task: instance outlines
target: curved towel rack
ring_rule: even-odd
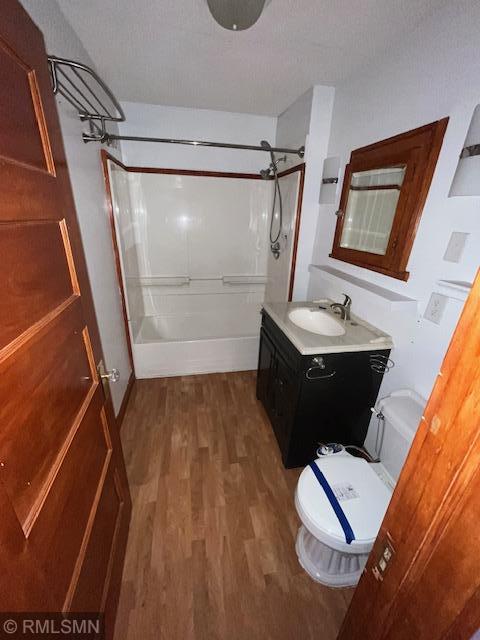
[[[384,355],[380,354],[370,354],[370,366],[373,371],[380,374],[388,373],[395,365],[395,362],[390,358]]]
[[[59,94],[72,106],[77,110],[79,117],[82,121],[88,121],[90,125],[90,133],[83,133],[84,143],[93,141],[104,142],[108,140],[105,122],[125,122],[125,115],[121,106],[110,89],[94,70],[82,63],[55,56],[48,56],[54,94]]]

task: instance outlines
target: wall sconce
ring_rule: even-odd
[[[319,204],[335,204],[337,195],[339,189],[340,175],[340,157],[328,157],[324,160],[320,192]]]
[[[456,171],[449,193],[449,197],[456,196],[480,196],[480,105],[477,105],[474,111],[471,122],[463,148],[460,157]]]

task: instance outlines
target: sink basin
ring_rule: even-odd
[[[302,307],[291,310],[288,315],[289,320],[302,329],[317,334],[328,336],[340,336],[346,333],[343,323],[337,320],[330,314],[324,311],[313,309],[309,307]]]

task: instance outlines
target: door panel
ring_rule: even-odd
[[[102,609],[102,604],[105,598],[105,591],[104,586],[108,581],[109,574],[112,570],[112,562],[118,538],[124,504],[123,491],[118,476],[111,470],[105,481],[86,555],[71,607],[71,611],[97,611]]]
[[[97,490],[102,487],[111,457],[111,443],[105,416],[101,407],[102,403],[100,388],[78,428],[43,506],[29,534],[29,545],[35,548],[37,559],[44,569],[47,578],[51,578],[51,583],[54,587],[56,609],[61,612],[72,580],[77,559],[90,518],[94,519]],[[62,549],[62,564],[58,563],[57,558],[51,555],[51,546]]]
[[[3,0],[0,28],[0,237],[2,303],[0,309],[0,602],[3,610],[69,611],[74,596],[81,602],[89,602],[93,611],[106,609],[107,633],[111,637],[131,507],[124,463],[111,402],[106,396],[97,373],[97,365],[103,358],[70,185],[43,40],[39,32],[17,0]]]
[[[0,41],[0,85],[6,94],[16,98],[13,105],[4,100],[0,109],[0,117],[4,122],[6,134],[3,139],[1,156],[5,159],[54,174],[53,162],[38,85],[34,71],[15,54],[4,41]]]
[[[31,50],[26,49],[31,42],[19,43],[18,38],[22,24],[17,25],[17,33],[11,33],[12,41],[8,42],[4,35],[0,32],[0,85],[2,89],[2,98],[0,104],[1,135],[0,156],[3,165],[2,172],[7,180],[1,184],[5,194],[16,195],[16,198],[9,198],[3,203],[4,207],[0,214],[1,220],[50,218],[61,202],[55,178],[56,174],[54,155],[50,138],[51,133],[44,105],[46,82],[48,78],[48,69],[45,61],[44,68],[37,71],[34,67],[43,53],[43,42],[36,36]],[[15,30],[15,24],[5,25],[4,30]],[[5,12],[7,20],[10,12],[8,7]],[[51,103],[49,111],[56,106]]]
[[[23,527],[28,529],[27,523],[32,509],[43,494],[49,481],[50,474],[54,472],[58,456],[68,444],[72,430],[84,403],[89,401],[94,391],[96,373],[91,363],[87,350],[91,349],[86,332],[79,304],[76,300],[58,317],[0,363],[0,396],[4,399],[0,408],[0,458],[3,462],[2,475],[3,482]]]
[[[55,222],[37,222],[28,224],[3,224],[0,233],[0,254],[2,258],[0,266],[1,279],[5,284],[2,290],[2,303],[0,307],[0,350],[76,293],[68,268],[68,261],[63,239],[61,226]],[[46,282],[50,283],[48,288],[42,285]]]

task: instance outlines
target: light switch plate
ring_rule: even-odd
[[[459,263],[461,259],[465,246],[467,239],[469,235],[468,233],[454,231],[452,233],[443,258],[446,261],[457,263]]]
[[[424,313],[424,318],[436,324],[440,324],[445,309],[448,302],[448,297],[438,293],[432,293],[428,304],[426,309]]]

